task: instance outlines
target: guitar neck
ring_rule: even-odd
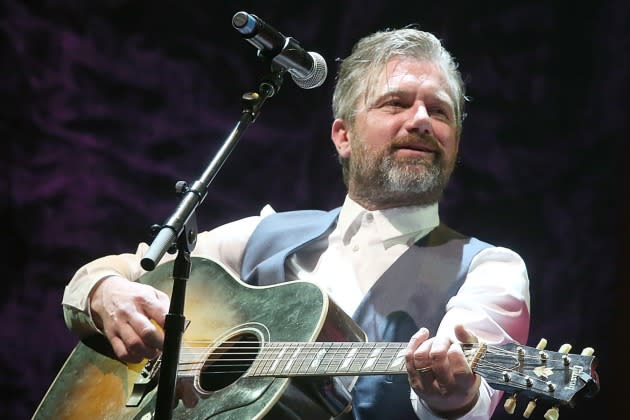
[[[489,385],[496,389],[524,394],[533,398],[541,398],[560,404],[568,404],[578,392],[586,388],[586,393],[595,394],[598,389],[597,375],[594,371],[595,358],[590,351],[581,355],[541,350],[512,343],[501,345],[481,344],[461,344],[463,352],[473,372],[485,378]],[[396,343],[376,342],[372,343],[354,342],[269,342],[260,348],[259,353],[246,375],[252,377],[348,376],[407,374],[405,356],[407,343]]]
[[[406,374],[405,355],[407,343],[398,343],[376,342],[372,343],[352,342],[328,342],[282,343],[274,342],[264,346],[249,372],[247,376],[263,377],[335,376],[353,376],[391,374]],[[463,345],[465,355],[474,371],[477,362],[482,356],[486,349],[486,345]]]

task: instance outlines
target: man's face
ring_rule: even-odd
[[[332,136],[341,157],[349,158],[349,195],[367,208],[384,208],[405,205],[425,205],[438,201],[456,162],[459,140],[457,131],[453,100],[447,91],[446,81],[440,68],[434,64],[405,57],[395,57],[389,61],[377,81],[359,101],[355,119],[351,124],[337,119],[333,124]]]

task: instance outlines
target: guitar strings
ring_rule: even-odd
[[[261,353],[272,356],[277,358],[282,349],[295,350],[299,349],[301,353],[305,352],[315,352],[325,350],[331,350],[337,352],[352,349],[352,346],[341,346],[333,349],[334,345],[342,343],[332,343],[327,347],[321,344],[325,343],[314,343],[311,347],[307,343],[303,344],[297,343],[291,343],[286,346],[263,346],[255,345],[250,347],[240,346],[236,346],[232,348],[226,348],[218,347],[214,350],[223,350],[218,353],[208,352],[207,348],[195,347],[182,347],[186,355],[191,356],[210,354],[217,354],[221,355],[226,354],[249,355],[255,357]],[[500,355],[513,358],[520,358],[517,354],[501,348],[502,347],[488,346],[486,353],[496,355]],[[403,350],[406,345],[387,347],[367,347],[356,350],[359,352],[370,352],[377,349],[386,351],[397,350]],[[527,360],[541,361],[539,356],[524,355],[520,359]],[[224,344],[244,344],[243,340],[233,342],[224,342]],[[549,360],[548,363],[558,362],[562,364],[562,360]],[[217,360],[222,358],[220,357],[215,359],[209,358],[209,360]],[[246,350],[245,352],[239,351],[233,349]],[[254,344],[260,344],[257,342],[250,342]]]
[[[240,341],[226,341],[221,344],[236,346],[231,348],[218,347],[214,350],[220,350],[219,354],[208,352],[208,348],[194,347],[182,347],[182,356],[189,356],[209,355],[205,360],[189,361],[182,361],[178,367],[180,373],[198,372],[202,375],[239,374],[245,373],[256,365],[255,369],[268,370],[279,367],[284,369],[288,363],[294,364],[295,358],[287,360],[281,358],[299,348],[302,357],[296,372],[285,376],[313,375],[312,371],[308,372],[312,362],[307,365],[306,371],[302,370],[306,358],[316,355],[323,350],[338,353],[352,349],[352,343],[344,342],[323,343],[319,342],[289,343],[275,342],[270,345],[261,346],[259,341]],[[393,360],[405,356],[398,353],[406,347],[406,343],[362,343],[362,345],[374,344],[357,350],[356,354],[349,356],[345,353],[339,354],[334,354],[326,360],[327,366],[323,373],[332,366],[338,366],[334,373],[340,373],[341,365],[351,358],[348,369],[347,374],[353,374],[350,370],[354,365],[361,364],[361,371],[365,374],[364,365],[368,360],[377,359],[372,370],[376,374],[383,373],[397,373],[386,367],[381,369],[375,368],[385,363],[389,366]],[[522,374],[519,370],[531,366],[528,362],[534,360],[537,367],[540,363],[540,357],[525,355],[520,357],[520,364],[518,354],[497,346],[489,345],[485,353],[503,356],[514,361],[513,368],[487,361],[483,356],[478,362],[477,373],[485,377],[483,369],[493,372]],[[372,353],[376,348],[385,352],[398,350],[395,356],[379,354],[373,357],[361,355],[361,353]],[[563,361],[547,360],[544,366],[552,368],[560,366],[565,367]],[[478,348],[479,344],[462,344],[463,351],[471,351]],[[264,374],[258,372],[250,376],[282,376],[273,373]],[[197,341],[187,340],[188,343],[211,343],[208,341]],[[402,374],[405,365],[401,363]],[[378,358],[385,358],[385,361],[379,361]],[[271,366],[260,366],[264,364],[271,364]],[[232,356],[226,358],[222,355]],[[229,370],[216,370],[219,368]],[[281,355],[283,348],[285,352]],[[243,358],[231,357],[238,356]]]

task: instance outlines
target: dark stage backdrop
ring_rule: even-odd
[[[528,263],[532,298],[531,346],[545,336],[553,349],[568,341],[578,351],[592,345],[600,357],[603,389],[596,399],[561,413],[563,419],[622,417],[621,379],[628,370],[622,350],[628,328],[621,318],[629,294],[621,272],[622,156],[628,113],[629,8],[627,1],[577,2],[562,1],[428,2],[391,0],[302,2],[67,0],[47,1],[3,0],[0,5],[0,107],[3,243],[0,312],[0,417],[10,419],[29,418],[77,340],[64,326],[60,304],[64,286],[79,266],[99,256],[135,250],[136,242],[149,240],[149,226],[164,221],[178,201],[172,191],[175,181],[197,179],[239,117],[241,93],[254,88],[266,69],[255,57],[255,50],[231,26],[231,15],[242,9],[256,14],[326,58],[331,71],[325,86],[309,91],[298,89],[288,77],[280,93],[270,101],[216,178],[198,214],[203,230],[257,212],[267,202],[277,210],[336,207],[345,194],[330,137],[330,100],[337,57],[345,57],[357,38],[375,30],[415,23],[437,34],[460,61],[470,98],[459,164],[441,207],[442,218],[459,231],[518,251]]]

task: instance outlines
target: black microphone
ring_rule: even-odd
[[[301,88],[308,89],[318,87],[325,81],[327,74],[327,67],[325,59],[318,53],[305,51],[294,38],[285,36],[256,16],[242,11],[235,14],[232,19],[232,25],[244,36],[246,40],[257,48],[259,55],[269,58],[283,69],[287,70],[296,84]]]

